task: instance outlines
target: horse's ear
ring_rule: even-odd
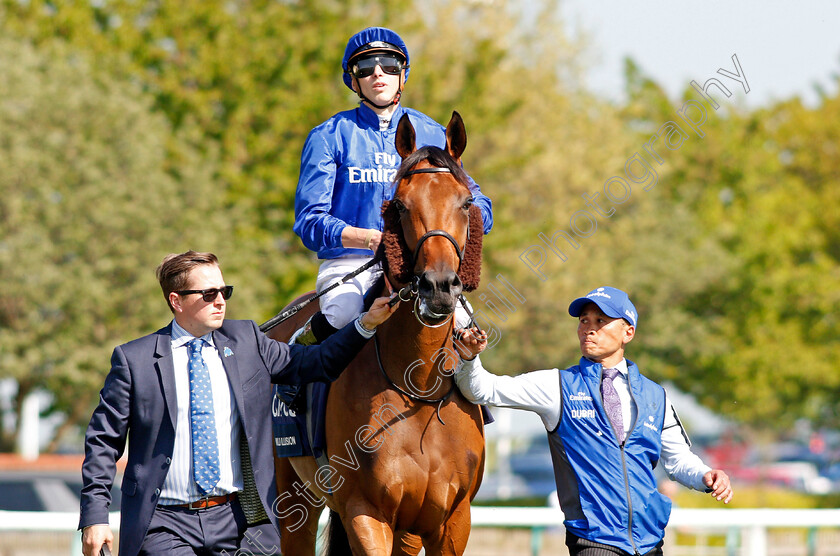
[[[407,113],[401,117],[398,124],[395,141],[396,149],[401,158],[405,159],[411,154],[416,151],[416,136],[415,131]]]
[[[462,119],[460,115],[457,111],[453,111],[452,116],[446,130],[446,149],[453,159],[460,162],[460,158],[465,149],[467,142],[466,130]]]

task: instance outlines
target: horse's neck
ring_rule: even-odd
[[[397,312],[387,321],[378,327],[377,332],[381,359],[391,380],[417,394],[425,396],[443,395],[448,387],[448,379],[457,360],[451,340],[452,328],[452,321],[438,328],[433,328],[422,325],[414,316],[411,304],[404,302]]]

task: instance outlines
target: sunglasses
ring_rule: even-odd
[[[350,71],[355,78],[363,78],[371,76],[374,72],[377,65],[381,67],[383,72],[390,75],[398,75],[401,71],[407,67],[403,61],[394,56],[389,56],[384,55],[380,56],[373,56],[361,59],[354,62]]]
[[[221,288],[213,288],[201,290],[189,290],[175,291],[178,295],[201,294],[204,302],[214,302],[216,299],[219,293],[221,293],[224,300],[228,300],[232,296],[233,286],[229,285]]]

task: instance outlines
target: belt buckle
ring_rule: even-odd
[[[209,506],[209,499],[212,497],[207,494],[206,495],[195,501],[189,503],[188,509],[192,510],[196,510],[205,509]],[[194,506],[195,503],[198,506]]]

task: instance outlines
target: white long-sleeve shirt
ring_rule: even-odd
[[[465,397],[474,403],[533,411],[539,415],[547,431],[553,431],[557,426],[561,417],[561,387],[557,368],[530,372],[516,376],[501,376],[490,373],[484,369],[479,357],[472,360],[460,362],[454,376],[456,383]],[[670,478],[690,488],[702,491],[707,489],[702,480],[705,473],[711,470],[699,457],[690,450],[690,442],[666,393],[666,412],[661,436],[662,444],[660,461]],[[637,411],[630,394],[627,376],[627,363],[624,359],[615,367],[620,371],[613,383],[621,401],[625,433],[629,434],[630,428],[636,419]]]

